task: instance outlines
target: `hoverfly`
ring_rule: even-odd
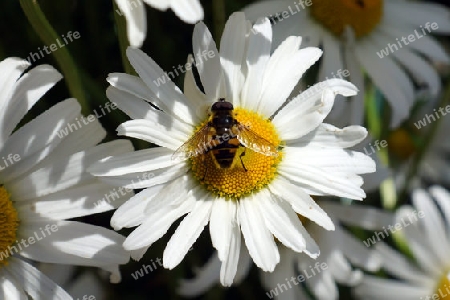
[[[172,157],[178,157],[183,155],[187,158],[205,154],[211,153],[213,159],[218,167],[226,169],[231,167],[238,149],[240,147],[248,148],[258,153],[268,156],[276,156],[278,153],[277,147],[253,131],[247,126],[239,122],[234,118],[233,107],[232,103],[226,101],[224,97],[212,104],[211,109],[210,120],[187,141],[176,150]],[[248,171],[241,158],[245,155],[245,148],[239,158],[244,170]]]

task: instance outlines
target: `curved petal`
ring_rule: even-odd
[[[204,15],[203,9],[199,1],[200,0],[171,0],[171,7],[174,12],[179,18],[187,23],[193,24],[203,19]]]
[[[116,12],[124,15],[127,23],[127,34],[130,45],[137,48],[141,47],[144,40],[146,36],[147,28],[147,24],[145,8],[143,4],[142,0],[115,0],[120,11],[116,11]]]

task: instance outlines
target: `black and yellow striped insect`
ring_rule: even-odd
[[[219,168],[230,168],[232,165],[239,147],[244,147],[267,156],[276,156],[278,153],[277,147],[250,129],[250,127],[240,123],[235,119],[233,111],[234,109],[232,103],[226,101],[225,98],[221,98],[211,106],[211,112],[209,121],[201,128],[186,142],[175,151],[173,158],[181,156],[192,157],[210,153]],[[244,170],[247,171],[242,159],[245,154],[245,149],[239,157]]]

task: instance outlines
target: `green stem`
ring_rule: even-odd
[[[78,100],[82,107],[82,113],[86,115],[90,113],[90,107],[86,97],[79,72],[77,67],[66,46],[51,52],[65,77],[65,81],[68,87],[70,94]],[[50,24],[41,9],[37,1],[38,0],[20,0],[20,4],[27,18],[34,30],[39,36],[42,41],[47,45],[58,44],[57,40],[61,38],[56,32]]]
[[[368,127],[371,134],[374,139],[379,139],[381,135],[381,123],[380,115],[378,110],[376,97],[374,88],[371,84],[366,90],[365,99],[365,107],[367,122]]]
[[[123,66],[126,73],[133,75],[137,75],[134,69],[131,65],[126,55],[126,50],[130,44],[128,40],[126,28],[127,24],[126,25],[126,20],[124,16],[117,13],[119,9],[115,0],[111,1],[113,2],[114,17],[117,29],[119,43],[122,61]]]
[[[223,0],[212,0],[212,10],[213,15],[214,27],[215,39],[217,43],[219,43],[225,24],[226,19],[225,21],[226,16],[225,11],[225,1]]]
[[[430,123],[431,129],[427,133],[424,138],[422,146],[418,150],[416,154],[413,159],[412,163],[408,171],[406,178],[405,183],[399,197],[400,201],[402,202],[406,201],[408,189],[412,181],[418,170],[423,158],[433,141],[442,118],[439,118],[431,124]],[[448,80],[446,88],[439,103],[439,107],[445,107],[450,101],[450,80]]]

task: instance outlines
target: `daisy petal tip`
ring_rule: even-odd
[[[121,282],[121,278],[120,274],[118,274],[112,273],[110,276],[110,283],[112,283],[116,284]]]

